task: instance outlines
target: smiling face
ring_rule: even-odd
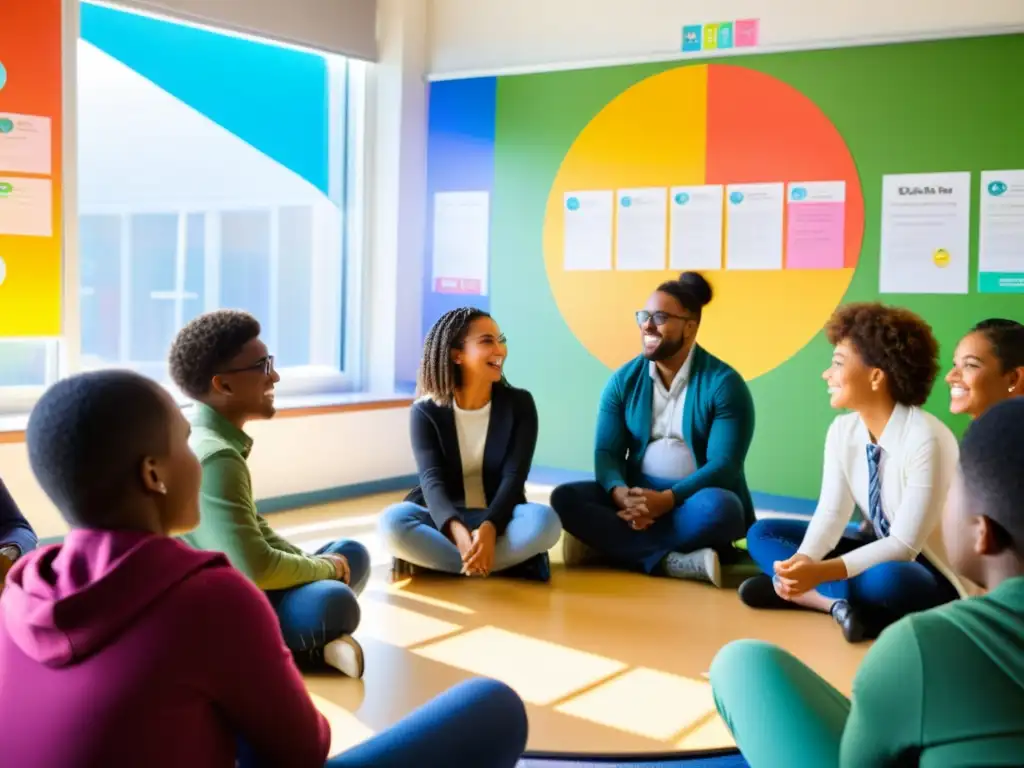
[[[646,359],[654,361],[667,360],[679,353],[695,338],[697,327],[696,318],[683,307],[677,299],[667,293],[655,291],[648,300],[643,310],[637,312],[637,322],[640,328],[643,354]]]
[[[945,378],[950,387],[950,412],[957,414],[966,414],[975,419],[989,408],[1013,395],[1010,388],[1014,388],[1017,371],[1004,371],[992,345],[983,332],[973,332],[964,337],[959,343],[954,354],[954,365]]]
[[[878,369],[867,366],[854,346],[848,340],[841,340],[835,346],[830,366],[821,375],[827,384],[832,408],[854,410],[874,398],[884,383],[884,374]]]
[[[246,343],[236,357],[214,379],[214,386],[230,405],[231,411],[248,419],[269,419],[275,415],[276,409],[274,404],[276,383],[280,381],[280,377],[274,368],[273,359],[263,341],[257,337]]]
[[[452,350],[452,360],[461,373],[460,382],[463,387],[471,382],[485,382],[496,383],[502,380],[504,363],[507,357],[507,343],[498,326],[491,317],[482,316],[474,319],[470,324],[463,342],[458,348]]]

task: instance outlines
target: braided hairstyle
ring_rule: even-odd
[[[425,339],[423,353],[417,376],[417,396],[430,398],[439,405],[450,406],[454,400],[455,391],[462,384],[460,367],[453,362],[451,351],[460,348],[465,341],[472,322],[480,317],[492,317],[489,313],[474,307],[462,307],[445,313],[432,326]]]

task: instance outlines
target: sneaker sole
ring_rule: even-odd
[[[353,638],[345,636],[330,642],[323,649],[323,658],[325,663],[341,672],[347,676],[356,679],[362,679],[365,668],[365,662],[363,650],[357,641]]]

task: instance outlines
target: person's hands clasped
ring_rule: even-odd
[[[335,576],[336,580],[341,581],[346,584],[349,583],[351,576],[350,566],[346,557],[342,555],[334,553],[327,553],[329,554],[320,555],[321,559],[326,560],[334,565],[335,569]]]
[[[783,561],[776,561],[773,565],[775,576],[773,583],[777,594],[784,599],[791,600],[814,589],[825,580],[822,574],[822,564],[803,554],[797,554]]]
[[[619,509],[617,513],[618,517],[628,523],[633,530],[640,531],[647,529],[659,518],[670,511],[674,505],[674,497],[670,490],[660,492],[636,487],[630,488],[619,487],[612,492],[613,499]]]
[[[494,524],[489,521],[486,521],[473,531],[471,536],[472,544],[468,553],[463,556],[463,574],[473,576],[488,576],[493,568],[497,533]]]

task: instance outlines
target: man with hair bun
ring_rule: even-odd
[[[555,488],[551,501],[567,534],[563,550],[567,567],[599,559],[646,573],[708,582],[721,587],[721,557],[734,558],[733,542],[743,538],[754,521],[754,509],[743,468],[754,431],[754,406],[745,380],[731,367],[696,344],[703,309],[712,299],[712,288],[700,273],[684,272],[678,279],[662,283],[635,316],[641,335],[642,353],[615,372],[605,388],[600,401],[595,450],[595,481],[571,483]]]

